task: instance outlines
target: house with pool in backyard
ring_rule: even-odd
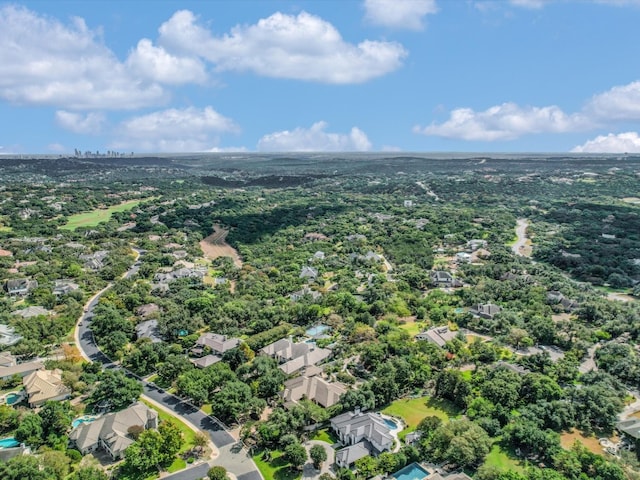
[[[378,413],[356,411],[352,412],[347,412],[330,419],[331,427],[344,447],[336,451],[335,462],[338,467],[349,468],[359,459],[368,456],[376,456],[385,451],[391,451],[399,448],[397,434],[401,428],[397,421],[384,417]],[[472,480],[464,472],[449,473],[433,465],[420,464],[415,462],[389,476],[397,480]]]

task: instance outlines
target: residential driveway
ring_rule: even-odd
[[[322,445],[327,453],[327,460],[323,464],[320,471],[315,469],[311,460],[306,463],[303,468],[302,477],[303,480],[310,480],[319,478],[321,474],[328,473],[332,473],[331,468],[335,461],[335,451],[329,443],[318,440],[308,440],[304,445],[308,453],[313,445]]]
[[[583,374],[588,372],[592,370],[597,371],[598,369],[594,359],[595,351],[599,345],[594,345],[589,348],[587,354],[587,358],[580,364],[578,368],[579,372]]]
[[[205,477],[210,465],[222,465],[239,480],[262,480],[262,476],[246,450],[225,430],[224,425],[195,406],[174,395],[168,393],[153,384],[143,381],[138,377],[120,366],[114,363],[98,349],[90,328],[93,309],[98,302],[101,295],[110,289],[111,285],[94,296],[85,306],[85,310],[76,327],[76,334],[77,344],[83,357],[91,361],[102,363],[104,368],[121,370],[140,381],[143,386],[143,394],[186,420],[197,428],[208,434],[219,453],[216,459],[181,471],[163,478],[173,480],[195,480]]]

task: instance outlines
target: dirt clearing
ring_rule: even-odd
[[[202,240],[199,244],[205,258],[213,260],[219,257],[231,257],[235,266],[241,269],[242,265],[242,261],[237,251],[232,247],[226,243],[225,239],[228,234],[228,230],[223,229],[218,225],[213,225],[214,232],[210,235]]]

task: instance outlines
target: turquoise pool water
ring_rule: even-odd
[[[386,418],[383,418],[383,420],[388,427],[392,430],[394,430],[398,428],[398,426],[396,422],[394,420]]]
[[[19,446],[20,444],[15,438],[11,437],[7,438],[5,438],[0,440],[0,448],[9,448]]]
[[[431,473],[425,469],[418,464],[414,462],[400,470],[392,475],[396,480],[421,480],[428,476]]]
[[[18,394],[14,393],[8,393],[5,398],[6,402],[8,405],[12,405],[19,402],[21,400],[22,396]]]
[[[72,421],[72,427],[75,428],[82,424],[87,423],[91,423],[97,418],[88,416],[84,416],[76,419]]]
[[[306,335],[311,336],[315,336],[320,335],[330,329],[330,327],[326,325],[318,325],[308,329],[305,331]]]

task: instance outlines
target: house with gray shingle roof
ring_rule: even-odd
[[[331,350],[316,347],[315,344],[302,342],[298,343],[294,343],[289,339],[282,339],[264,347],[261,352],[276,359],[281,364],[279,368],[287,374],[291,374],[303,368],[320,363],[331,355]]]
[[[132,428],[153,429],[158,428],[158,413],[140,402],[138,402],[124,410],[105,415],[89,423],[84,423],[75,428],[69,436],[70,440],[83,455],[98,450],[104,450],[115,460],[123,458],[124,452],[134,441],[130,433]]]
[[[342,443],[346,445],[355,445],[365,440],[373,449],[371,453],[379,453],[391,449],[393,445],[394,441],[393,437],[390,432],[390,428],[379,414],[369,412],[364,413],[357,410],[354,412],[349,412],[336,416],[330,420],[331,426],[334,431]]]
[[[208,332],[201,335],[196,342],[196,345],[203,347],[208,347],[215,353],[221,355],[227,351],[237,347],[241,341],[237,338],[230,338],[225,335]]]

